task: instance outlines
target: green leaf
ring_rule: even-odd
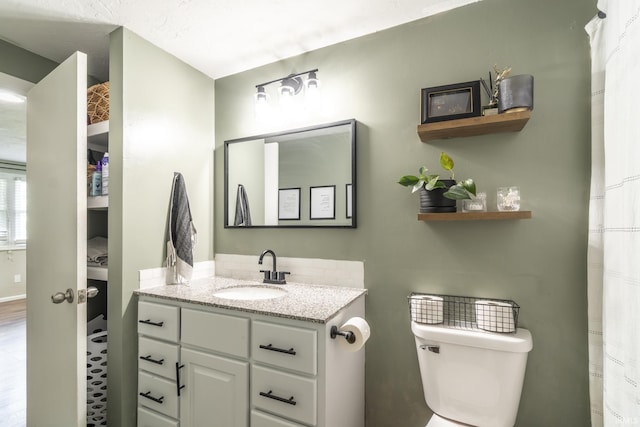
[[[411,175],[406,175],[408,176],[402,176],[398,182],[401,185],[406,186],[415,185],[419,180],[419,178],[415,176]]]
[[[435,188],[442,188],[438,186],[438,183],[442,184],[443,187],[445,185],[438,181],[440,176],[436,176],[432,175],[428,177],[427,176],[428,180],[426,182],[425,189],[430,191],[434,189]]]
[[[466,190],[470,193],[475,196],[476,194],[476,187],[475,183],[473,179],[467,179],[458,184],[460,185]]]
[[[452,170],[454,166],[454,162],[445,152],[441,152],[440,160],[440,164],[442,168],[448,171]]]
[[[469,192],[460,184],[452,185],[447,192],[443,193],[443,196],[450,199],[456,200],[471,199]]]
[[[439,180],[438,180],[434,186],[433,188],[435,189],[442,188],[447,188],[443,181]]]
[[[412,193],[414,193],[419,190],[424,186],[425,182],[425,181],[421,179],[413,186]]]

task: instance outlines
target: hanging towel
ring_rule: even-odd
[[[197,233],[192,220],[186,188],[183,176],[179,173],[175,171],[171,192],[169,218],[169,239],[167,243],[167,267],[171,274],[171,279],[170,283],[188,284],[191,280],[193,267],[193,247],[195,246]]]
[[[236,226],[251,226],[251,218],[248,197],[245,189],[242,184],[238,184],[236,203],[235,219],[234,224]]]

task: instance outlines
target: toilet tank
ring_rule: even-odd
[[[516,333],[503,334],[472,330],[454,329],[436,325],[428,325],[411,322],[411,326],[415,339],[422,381],[426,403],[433,412],[443,417],[459,422],[481,427],[514,427],[523,384],[528,353],[532,348],[532,338],[529,330],[518,328]]]

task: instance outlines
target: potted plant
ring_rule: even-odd
[[[439,174],[428,174],[428,169],[424,166],[419,169],[419,176],[409,175],[402,176],[398,182],[401,186],[412,186],[412,192],[420,191],[420,213],[439,212],[456,212],[456,200],[470,199],[476,195],[476,186],[473,179],[467,179],[463,181],[456,181],[453,169],[454,165],[454,161],[443,151],[440,156],[440,166],[446,171],[450,172],[450,179],[441,179]]]

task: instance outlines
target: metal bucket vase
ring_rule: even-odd
[[[440,188],[428,191],[424,187],[420,189],[420,213],[435,213],[456,212],[456,200],[448,199],[443,195],[448,189],[450,187],[455,184],[455,180],[442,180],[446,187],[447,188]]]
[[[499,82],[498,99],[498,109],[499,113],[508,112],[528,110],[533,110],[533,99],[534,79],[532,75],[515,75],[517,76],[508,77]]]

